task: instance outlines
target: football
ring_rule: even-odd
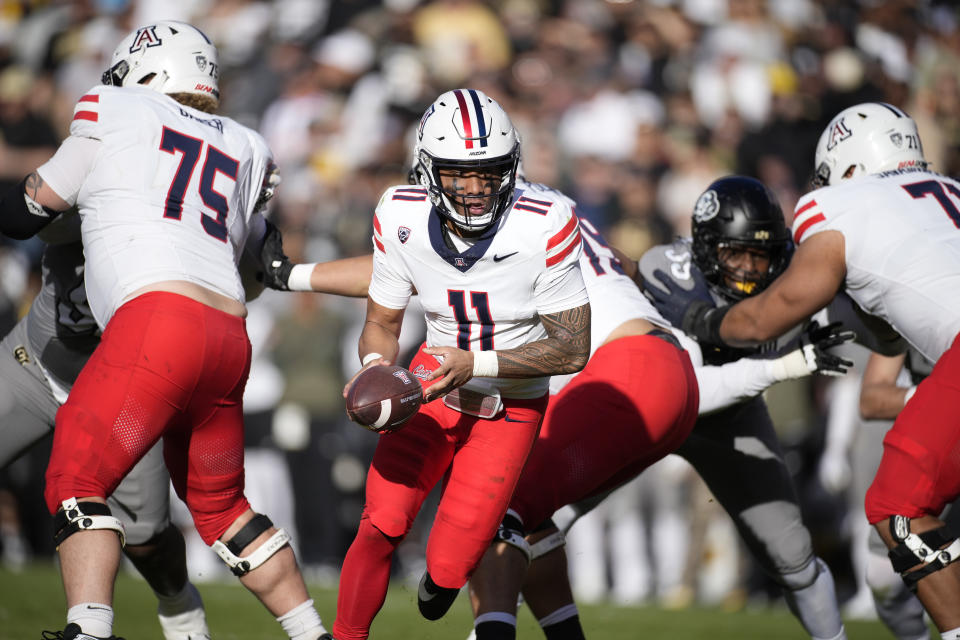
[[[399,366],[376,365],[365,370],[354,380],[347,393],[346,404],[347,413],[351,420],[372,431],[379,433],[389,433],[397,430],[417,412],[423,400],[423,391],[420,381],[408,370]]]

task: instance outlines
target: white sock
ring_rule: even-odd
[[[538,620],[538,622],[542,628],[550,625],[555,624],[578,615],[578,610],[576,605],[571,603],[556,610]]]
[[[203,607],[201,596],[194,585],[188,581],[180,592],[172,596],[168,596],[155,593],[158,600],[158,615],[169,617]]]
[[[315,640],[321,635],[327,632],[322,623],[320,616],[314,607],[313,599],[309,599],[276,619],[291,640]]]
[[[941,638],[944,640],[960,640],[960,627],[958,627],[941,633]]]
[[[516,616],[505,612],[488,612],[477,616],[474,622],[475,627],[480,624],[486,622],[499,622],[516,627],[517,623]]]
[[[109,638],[112,634],[112,627],[114,615],[112,606],[100,603],[91,602],[79,604],[69,608],[67,612],[67,623],[77,623],[83,632],[89,635],[105,638]]]

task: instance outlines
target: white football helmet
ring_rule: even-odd
[[[843,110],[834,118],[823,132],[816,147],[814,185],[818,187],[836,184],[841,180],[898,168],[927,166],[916,124],[905,112],[891,104],[879,103],[863,103]]]
[[[219,102],[218,76],[219,70],[217,51],[210,39],[198,29],[186,23],[174,21],[164,21],[141,27],[128,34],[118,45],[113,54],[110,68],[102,74],[102,84],[117,86],[145,86],[164,94],[181,93],[192,93],[210,96]]]
[[[492,225],[510,205],[513,197],[520,151],[518,135],[508,116],[499,104],[481,91],[473,89],[458,89],[441,94],[425,112],[419,124],[414,154],[413,177],[428,190],[430,200],[440,213],[462,229],[468,231],[480,231]],[[443,189],[440,171],[458,171],[478,170],[500,174],[491,194],[465,194]],[[479,197],[486,200],[482,213],[474,214],[468,213],[468,203],[475,203]]]

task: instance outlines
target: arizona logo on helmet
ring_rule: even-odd
[[[425,111],[420,121],[418,128],[418,138],[422,140],[424,127],[426,123],[429,118],[435,111],[435,105],[431,104]]]
[[[138,51],[145,46],[148,47],[158,46],[162,44],[162,40],[156,35],[156,25],[153,26],[145,27],[139,30],[132,44],[129,49],[130,54]]]
[[[828,141],[827,148],[828,150],[832,150],[838,143],[850,137],[852,133],[845,123],[844,118],[841,118],[833,124]]]

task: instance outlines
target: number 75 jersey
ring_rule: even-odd
[[[434,210],[424,187],[391,187],[383,195],[374,216],[374,268],[368,296],[382,306],[395,309],[406,308],[410,296],[417,292],[425,312],[428,346],[450,346],[473,351],[513,348],[548,337],[539,316],[556,313],[589,303],[578,260],[582,252],[579,225],[570,200],[558,192],[536,185],[518,181],[512,205],[473,245],[461,251],[451,247],[444,236],[442,216]],[[482,379],[495,385],[506,397],[523,398],[537,397],[547,392],[548,378],[527,379]]]
[[[813,191],[798,201],[793,222],[794,239],[798,244],[823,231],[836,230],[844,236],[846,266],[845,290],[863,310],[886,321],[929,360],[936,361],[951,344],[960,330],[960,182],[942,175],[920,169],[903,169],[866,176]]]
[[[245,296],[236,268],[254,218],[253,211],[271,155],[261,135],[225,117],[212,115],[182,105],[171,98],[147,88],[98,86],[82,97],[75,108],[69,137],[50,161],[38,170],[41,176],[66,202],[78,205],[86,263],[86,288],[94,317],[102,328],[125,298],[145,285],[168,280],[191,282],[242,302]]]

